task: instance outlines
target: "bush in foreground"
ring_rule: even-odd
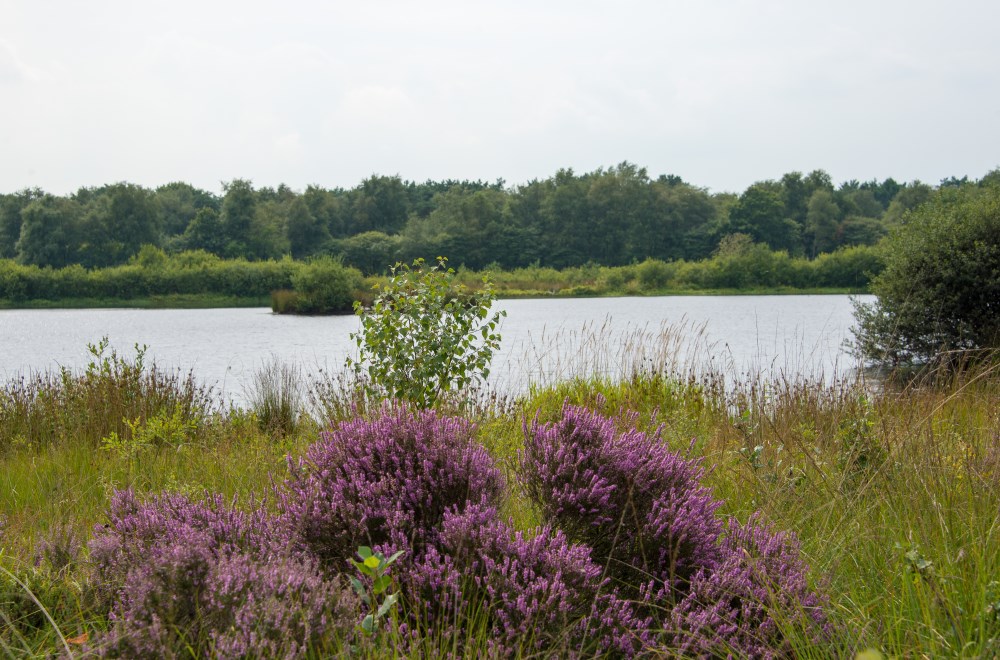
[[[436,531],[446,512],[464,510],[469,504],[498,505],[504,489],[503,477],[486,450],[474,440],[474,426],[464,419],[442,417],[433,411],[414,411],[404,406],[385,410],[373,420],[358,419],[338,425],[310,447],[304,458],[291,465],[291,474],[280,497],[284,523],[288,526],[290,537],[327,566],[340,567],[358,546],[365,545],[383,551],[387,556],[401,550],[412,557],[435,539]]]
[[[220,657],[279,656],[342,652],[356,643],[368,650],[387,648],[416,655],[448,649],[459,655],[686,655],[767,657],[792,652],[795,642],[825,643],[828,636],[824,602],[809,586],[796,541],[755,521],[725,526],[714,513],[720,504],[700,482],[702,467],[669,451],[657,437],[618,428],[614,420],[568,405],[558,423],[529,425],[522,465],[528,492],[536,499],[546,525],[528,532],[517,531],[498,514],[505,487],[499,468],[474,437],[474,426],[467,421],[400,406],[336,426],[309,449],[278,493],[278,513],[244,512],[214,496],[199,502],[171,494],[140,502],[128,491],[115,495],[109,522],[90,543],[96,596],[110,614],[112,630],[93,647],[100,654],[134,656],[169,655],[191,649]],[[394,559],[381,593],[399,590],[399,611],[378,611],[385,624],[360,634],[361,604],[344,586],[350,558],[361,544]]]
[[[325,577],[311,558],[287,552],[273,519],[262,511],[248,513],[227,505],[217,496],[198,502],[179,495],[163,495],[142,503],[128,490],[114,495],[108,527],[100,528],[90,544],[95,596],[106,612],[110,609],[111,631],[93,645],[95,653],[113,657],[168,657],[189,648],[210,650],[213,657],[245,657],[249,653],[270,657],[297,656],[331,638],[348,638],[353,628],[357,600],[341,579]]]
[[[810,589],[794,536],[775,533],[755,520],[745,527],[732,520],[727,531],[715,513],[721,504],[700,481],[705,472],[696,461],[685,459],[668,449],[657,434],[650,436],[632,429],[620,431],[614,420],[582,408],[565,405],[561,421],[541,425],[537,419],[525,429],[525,446],[520,466],[529,496],[537,503],[546,521],[566,531],[570,539],[591,546],[594,561],[604,567],[618,593],[628,596],[639,613],[654,617],[653,628],[664,633],[655,644],[665,651],[706,656],[726,655],[764,657],[781,654],[788,629],[805,630],[810,643],[824,642],[830,633],[820,597]]]

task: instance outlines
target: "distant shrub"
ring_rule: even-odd
[[[677,267],[659,260],[653,259],[647,259],[636,267],[638,279],[642,290],[647,291],[653,291],[666,288]]]
[[[327,257],[317,258],[302,266],[292,275],[292,287],[295,292],[294,305],[294,312],[309,314],[340,313],[348,313],[352,311],[357,291],[363,287],[363,279],[360,271],[346,266],[334,259]]]
[[[595,561],[607,567],[610,575],[636,599],[655,597],[658,601],[670,603],[694,573],[720,560],[716,540],[723,526],[714,514],[720,504],[699,481],[704,471],[694,460],[687,460],[670,451],[658,437],[650,437],[635,430],[619,432],[614,421],[585,409],[566,405],[561,420],[551,424],[540,424],[537,419],[528,427],[520,466],[528,495],[538,504],[544,521],[565,531],[572,541],[585,543],[593,548]]]
[[[408,557],[414,557],[433,537],[446,512],[463,510],[470,502],[485,505],[498,505],[504,486],[502,475],[485,449],[474,441],[472,424],[462,419],[441,417],[433,411],[418,412],[403,406],[384,410],[373,420],[359,419],[343,423],[326,433],[307,452],[305,458],[294,463],[281,500],[282,515],[295,541],[326,565],[341,568],[359,545],[369,546],[388,555],[403,549]]]

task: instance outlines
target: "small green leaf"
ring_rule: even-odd
[[[398,594],[392,594],[387,596],[379,608],[376,617],[379,618],[385,615],[393,605],[397,602]]]
[[[374,580],[373,585],[373,592],[378,595],[384,592],[391,584],[391,577],[387,575],[381,575]]]

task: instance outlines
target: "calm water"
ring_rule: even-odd
[[[507,300],[497,304],[508,313],[502,327],[502,349],[494,359],[491,386],[506,392],[521,391],[530,381],[543,383],[577,374],[599,372],[613,377],[628,373],[635,367],[674,363],[691,368],[713,367],[735,374],[753,372],[816,376],[842,374],[855,366],[841,348],[854,321],[848,296],[688,296],[682,297]],[[296,365],[309,375],[338,372],[352,348],[348,335],[359,327],[356,317],[302,317],[273,315],[267,308],[198,310],[0,310],[0,379],[63,367],[82,369],[90,360],[85,346],[106,336],[119,352],[131,357],[134,343],[149,345],[148,354],[159,366],[193,372],[200,381],[212,385],[227,398],[240,403],[252,374],[273,358]]]

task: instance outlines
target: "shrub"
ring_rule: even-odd
[[[191,373],[186,376],[167,372],[145,362],[146,348],[136,345],[135,357],[130,359],[110,348],[105,337],[97,345],[87,345],[93,359],[82,373],[76,374],[65,368],[58,374],[40,374],[10,382],[0,390],[0,453],[15,442],[43,447],[60,440],[99,446],[102,440],[114,435],[122,441],[130,442],[136,429],[144,428],[153,420],[169,420],[187,428],[198,427],[214,406],[211,389],[197,385]]]
[[[657,435],[652,437],[634,430],[619,432],[613,420],[582,408],[565,405],[561,421],[541,425],[537,418],[525,430],[525,446],[521,458],[521,471],[528,495],[538,506],[544,521],[564,531],[571,541],[584,543],[593,548],[595,562],[604,565],[620,590],[630,598],[669,606],[697,571],[714,566],[721,558],[716,542],[723,526],[714,514],[720,504],[699,481],[705,472],[695,460],[687,460],[668,450]]]
[[[402,263],[396,265],[389,280],[380,290],[371,308],[367,309],[357,302],[354,309],[361,318],[362,332],[350,334],[360,350],[357,360],[348,359],[347,364],[358,376],[364,376],[367,395],[376,400],[388,398],[406,400],[421,408],[430,407],[447,392],[469,388],[488,378],[490,361],[501,339],[495,331],[504,311],[490,315],[490,308],[496,297],[488,276],[483,276],[483,288],[470,294],[454,281],[455,274],[442,256],[435,267],[425,269],[423,259],[414,260],[412,268]]]
[[[1000,298],[1000,185],[982,189],[969,187],[939,191],[931,200],[907,215],[904,224],[894,230],[884,242],[885,269],[872,281],[872,290],[879,298],[874,304],[855,303],[858,328],[855,332],[855,350],[862,358],[886,364],[928,361],[943,357],[950,351],[1000,348],[1000,315],[997,302]]]
[[[94,588],[98,603],[109,609],[112,626],[108,635],[95,641],[93,650],[98,654],[120,657],[169,657],[187,649],[210,649],[215,657],[245,657],[249,649],[266,657],[294,656],[335,639],[347,638],[356,621],[357,601],[341,579],[326,579],[311,558],[289,554],[286,545],[273,534],[273,521],[262,511],[247,513],[225,504],[219,495],[200,502],[176,495],[163,495],[141,503],[130,491],[121,491],[113,496],[108,527],[100,528],[90,544]]]
[[[480,611],[487,632],[489,656],[509,657],[540,652],[549,655],[558,652],[559,657],[582,657],[601,652],[632,656],[642,647],[649,620],[639,621],[628,602],[616,597],[600,567],[591,560],[589,547],[571,544],[562,532],[541,528],[528,535],[515,531],[500,521],[495,508],[471,506],[461,513],[445,512],[437,545],[428,548],[421,560],[411,565],[401,576],[425,636],[465,640],[476,623],[469,614]]]
[[[723,560],[716,567],[702,569],[693,576],[687,596],[670,613],[674,631],[673,646],[685,656],[710,657],[792,657],[794,653],[787,632],[794,631],[795,639],[809,648],[830,644],[832,628],[825,614],[827,601],[810,588],[807,578],[807,567],[800,557],[798,542],[792,534],[776,533],[755,515],[745,526],[732,519],[721,545]]]
[[[638,280],[643,291],[654,291],[666,288],[676,269],[675,266],[656,259],[647,259],[637,266]]]
[[[337,260],[329,257],[317,258],[302,266],[292,276],[292,287],[296,295],[293,304],[295,312],[308,314],[349,313],[356,298],[355,293],[362,288],[363,281],[361,273],[353,268],[346,267]]]
[[[326,565],[341,569],[358,546],[365,545],[389,555],[402,549],[411,558],[433,539],[446,511],[462,511],[468,504],[497,505],[503,491],[503,477],[484,448],[473,441],[474,426],[462,419],[441,417],[432,411],[416,412],[405,406],[384,410],[373,420],[359,419],[343,423],[328,432],[307,451],[305,459],[294,463],[280,502],[283,518],[293,539]]]
[[[215,556],[227,555],[243,551],[263,552],[276,546],[272,522],[263,510],[247,513],[225,503],[220,495],[212,496],[202,501],[196,501],[181,495],[165,494],[143,502],[130,490],[116,492],[111,500],[108,525],[97,528],[89,545],[94,587],[99,601],[108,606],[113,602],[130,572],[143,564],[154,546],[175,544],[195,535],[205,551]]]

